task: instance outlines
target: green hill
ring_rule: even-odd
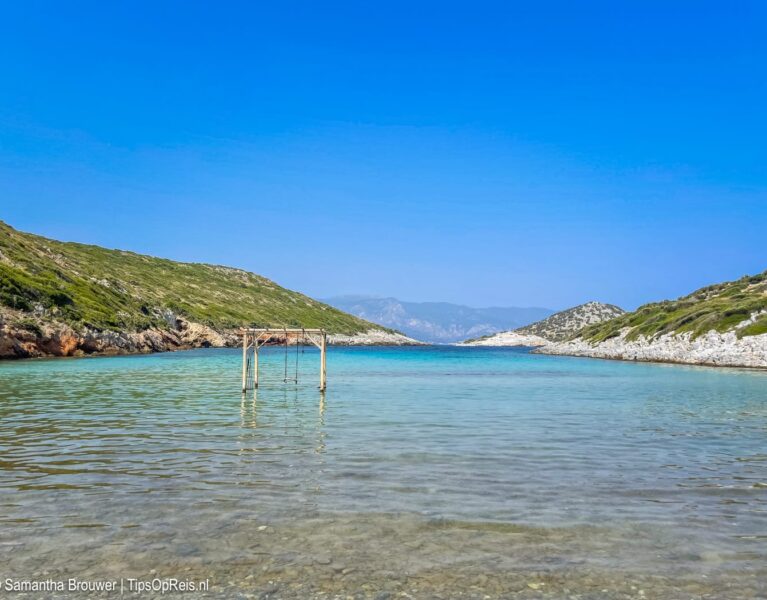
[[[572,337],[589,325],[603,322],[626,313],[623,309],[614,305],[592,301],[557,313],[535,323],[514,330],[521,334],[538,336],[551,341],[561,341]]]
[[[739,280],[712,285],[698,290],[682,298],[643,305],[635,311],[585,329],[578,335],[589,342],[597,343],[618,336],[623,328],[629,328],[625,340],[632,341],[641,336],[650,337],[671,333],[691,332],[693,339],[711,330],[722,332],[736,329],[738,337],[742,337],[767,333],[767,314],[755,315],[761,311],[767,311],[767,271],[757,275],[744,277]],[[744,321],[752,318],[753,322],[742,326]]]
[[[17,231],[0,220],[0,305],[30,315],[29,328],[35,328],[39,322],[52,321],[64,323],[76,330],[86,327],[98,330],[141,331],[151,328],[167,328],[170,314],[220,330],[232,329],[244,325],[322,327],[333,333],[350,334],[382,328],[333,308],[299,293],[288,290],[261,276],[238,269],[206,264],[184,263],[123,251],[76,243],[61,242]]]

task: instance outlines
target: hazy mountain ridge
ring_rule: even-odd
[[[443,302],[408,302],[389,297],[383,298],[379,297],[347,295],[324,299],[328,304],[366,320],[401,331],[411,337],[424,341],[438,343],[449,343],[472,337],[476,337],[527,324],[554,313],[550,309],[535,307],[499,307],[477,308]]]

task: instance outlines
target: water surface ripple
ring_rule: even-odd
[[[244,397],[239,393],[240,355],[236,350],[203,350],[146,356],[0,363],[0,560],[22,576],[41,572],[90,573],[141,571],[152,565],[205,569],[223,581],[221,564],[263,564],[273,581],[288,568],[292,578],[315,578],[314,594],[352,576],[339,570],[305,573],[317,553],[368,557],[369,569],[356,567],[368,582],[399,559],[369,544],[416,545],[403,552],[413,573],[463,573],[463,582],[486,570],[550,573],[584,562],[607,573],[665,574],[669,577],[706,577],[727,589],[730,574],[746,586],[738,594],[758,594],[767,556],[767,372],[626,363],[532,355],[523,350],[467,348],[333,348],[329,352],[329,389],[323,397],[316,388],[318,355],[308,347],[301,357],[299,386],[282,384],[284,361],[279,349],[265,349],[261,389]],[[263,547],[253,540],[271,530],[286,534]],[[608,585],[592,573],[596,585]]]

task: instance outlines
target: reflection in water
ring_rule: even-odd
[[[248,433],[248,429],[257,429],[259,425],[257,417],[259,390],[255,389],[242,393],[240,405],[240,427],[244,430],[239,437],[241,445],[256,438],[252,432]],[[325,427],[326,391],[317,391],[318,405],[318,416],[316,430],[316,437],[315,452],[318,454],[322,453],[325,447],[324,439],[326,434],[324,429]],[[299,404],[299,391],[295,389],[278,391],[277,396],[282,395],[283,400],[282,405],[284,409],[292,406],[298,419],[302,418]]]
[[[93,577],[145,575],[152,569],[212,576],[222,596],[230,585],[244,589],[279,581],[281,597],[354,591],[373,581],[370,596],[394,582],[392,592],[407,591],[412,583],[446,597],[475,586],[492,596],[520,592],[533,579],[553,594],[594,593],[606,587],[632,596],[631,584],[658,598],[681,586],[691,595],[750,597],[762,590],[767,558],[767,455],[763,449],[767,417],[767,374],[734,370],[688,369],[527,355],[519,351],[465,348],[333,349],[329,358],[331,400],[308,383],[286,386],[268,348],[263,354],[261,387],[240,396],[237,351],[209,350],[150,356],[0,364],[0,562],[15,574],[64,573]],[[309,360],[298,381],[316,381]]]
[[[241,428],[255,428],[258,426],[257,419],[257,390],[253,390],[250,395],[251,397],[249,401],[247,392],[243,392],[240,406],[241,424]]]
[[[314,451],[318,454],[322,454],[325,449],[325,410],[326,396],[327,392],[324,390],[320,392],[319,401],[319,418],[318,422],[316,450]]]

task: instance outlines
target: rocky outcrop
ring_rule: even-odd
[[[0,317],[0,358],[26,358],[52,356],[79,356],[91,354],[120,354],[158,352],[195,347],[221,347],[238,344],[238,338],[235,331],[219,332],[201,324],[189,322],[183,319],[175,319],[174,325],[166,329],[154,328],[138,332],[99,330],[85,327],[77,331],[67,324],[53,321],[33,320],[27,315],[14,317],[7,312]]]
[[[22,358],[125,354],[159,352],[206,347],[230,347],[239,346],[241,338],[236,330],[219,331],[203,324],[191,322],[175,315],[167,320],[168,328],[153,328],[138,332],[99,330],[85,327],[78,331],[65,323],[32,319],[27,313],[5,310],[0,315],[0,358]],[[420,343],[400,334],[374,329],[354,336],[334,335],[329,336],[329,343],[344,345],[407,345]]]
[[[586,327],[612,319],[625,313],[623,309],[614,305],[591,301],[554,314],[547,318],[516,330],[519,333],[538,336],[550,341],[560,341],[571,338]]]
[[[531,347],[536,347],[543,346],[549,343],[547,339],[534,335],[524,334],[517,331],[508,331],[498,333],[488,337],[464,342],[459,345],[468,346],[492,346],[499,347],[503,346],[510,347],[518,346]]]
[[[720,333],[713,330],[694,339],[692,333],[670,334],[650,338],[641,336],[634,340],[626,340],[627,328],[619,336],[597,343],[591,343],[583,339],[549,344],[537,349],[539,353],[637,361],[667,362],[699,365],[753,367],[767,368],[767,334],[739,337],[735,331]]]
[[[482,346],[542,346],[555,341],[561,341],[572,337],[587,326],[602,322],[624,314],[623,310],[616,306],[592,301],[554,314],[538,322],[510,331],[501,332],[488,336],[466,341],[461,345]]]

